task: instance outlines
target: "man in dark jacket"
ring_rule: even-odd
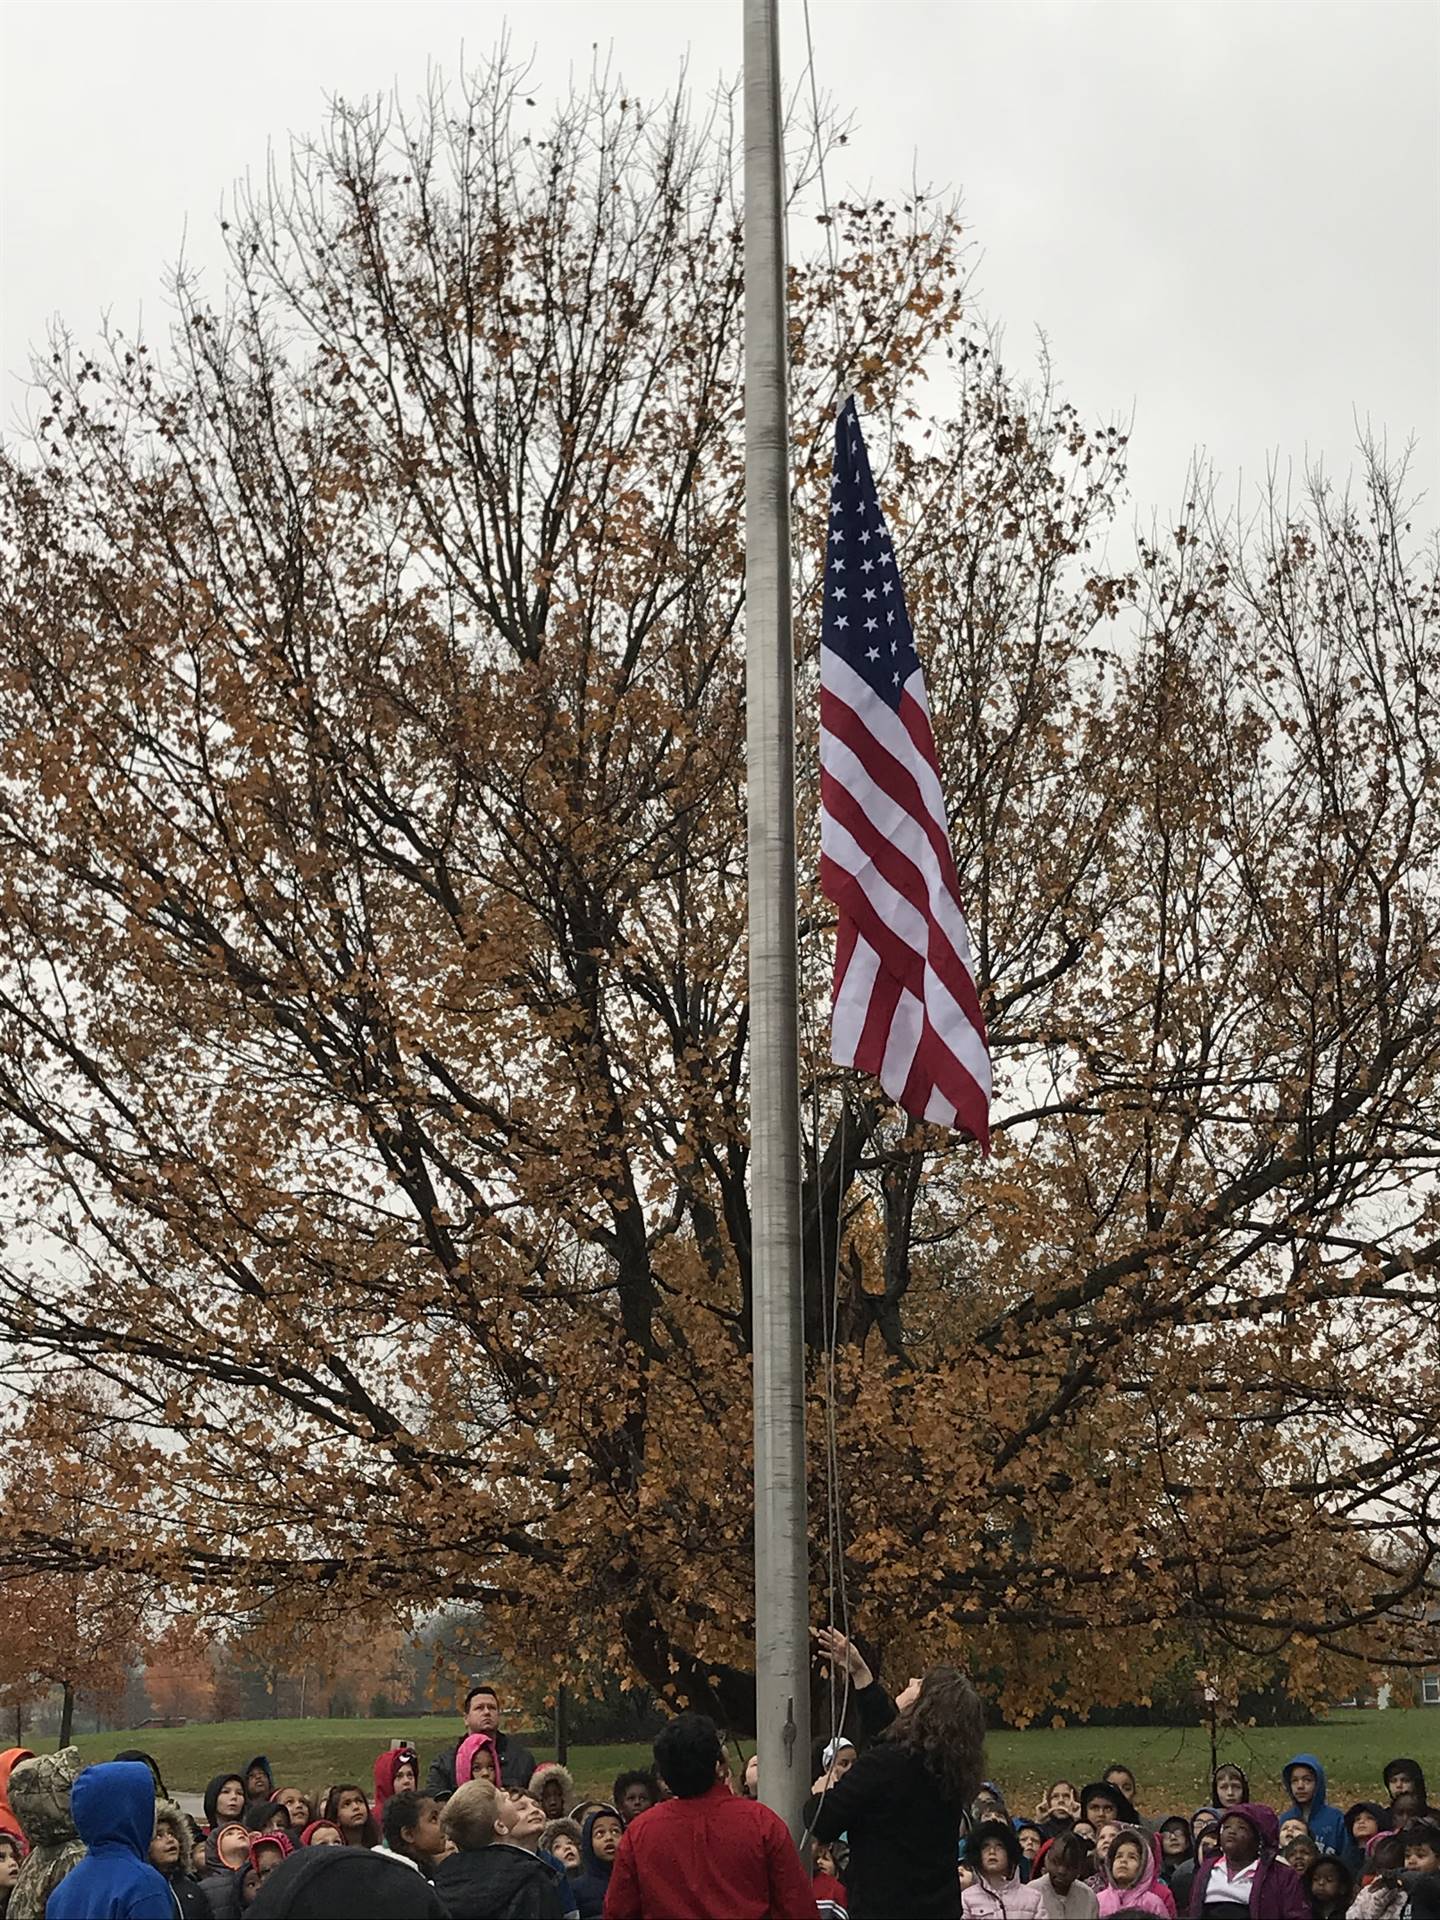
[[[173,1920],[175,1908],[168,1883],[147,1860],[155,1825],[155,1786],[149,1768],[140,1762],[111,1762],[83,1769],[71,1790],[71,1810],[78,1834],[86,1842],[87,1854],[50,1896],[46,1906],[47,1920]]]
[[[473,1780],[462,1785],[445,1803],[441,1826],[458,1850],[439,1861],[434,1873],[434,1888],[450,1920],[564,1920],[566,1909],[558,1875],[524,1841],[528,1834],[515,1818],[518,1807],[533,1806],[535,1839],[544,1823],[543,1810],[534,1802],[513,1801],[487,1781]],[[505,1833],[517,1835],[512,1839],[496,1833],[502,1813],[510,1817]]]
[[[624,1833],[613,1866],[604,1905],[605,1920],[705,1920],[721,1914],[728,1920],[819,1920],[813,1888],[784,1822],[767,1806],[732,1794],[723,1750],[715,1724],[705,1715],[683,1712],[664,1728],[654,1744],[656,1770],[675,1796],[636,1817]]]
[[[464,1739],[473,1734],[485,1734],[494,1741],[498,1754],[503,1786],[519,1788],[528,1787],[536,1762],[534,1754],[498,1729],[500,1710],[496,1689],[488,1683],[478,1683],[469,1689],[464,1702],[464,1730],[451,1747],[444,1749],[432,1760],[427,1779],[427,1791],[434,1797],[446,1797],[456,1790],[455,1766],[456,1754]]]

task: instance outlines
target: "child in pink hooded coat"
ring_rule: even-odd
[[[1102,1918],[1124,1911],[1152,1914],[1163,1920],[1171,1920],[1174,1910],[1173,1901],[1167,1902],[1160,1892],[1158,1867],[1150,1838],[1138,1828],[1125,1827],[1114,1839],[1103,1867],[1103,1884],[1098,1890],[1099,1911]]]

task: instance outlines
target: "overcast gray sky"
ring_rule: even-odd
[[[820,84],[857,125],[831,186],[902,192],[913,176],[961,190],[979,254],[978,303],[1005,326],[1010,360],[1028,358],[1042,326],[1067,393],[1090,415],[1135,411],[1131,485],[1140,514],[1178,502],[1191,449],[1203,446],[1228,484],[1253,488],[1270,457],[1348,467],[1357,414],[1399,444],[1417,435],[1416,481],[1431,494],[1425,519],[1440,519],[1440,0],[810,0]],[[429,62],[451,71],[492,46],[508,18],[516,48],[535,48],[537,91],[558,92],[600,41],[629,85],[650,95],[667,89],[686,58],[694,91],[739,68],[741,0],[472,0],[464,7],[411,0],[75,4],[75,0],[0,0],[0,354],[7,428],[22,399],[16,374],[56,313],[83,339],[106,308],[127,330],[141,313],[152,337],[164,321],[163,273],[186,239],[192,262],[219,260],[213,229],[229,183],[292,133],[321,125],[327,92],[420,91]],[[804,71],[801,0],[782,0],[782,54],[790,80]]]

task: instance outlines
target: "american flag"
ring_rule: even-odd
[[[831,1058],[877,1077],[886,1093],[910,1115],[968,1132],[988,1150],[991,1075],[987,1041],[949,839],[948,820],[924,683],[891,540],[880,508],[852,396],[837,418],[824,591],[821,661],[821,885],[839,912],[832,1017]]]

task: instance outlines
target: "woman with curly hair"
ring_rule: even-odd
[[[962,1823],[983,1779],[985,1726],[982,1704],[970,1681],[953,1668],[937,1668],[927,1675],[911,1698],[911,1688],[900,1696],[898,1715],[875,1744],[865,1750],[841,1779],[818,1778],[804,1814],[808,1828],[823,1842],[847,1834],[851,1859],[846,1877],[850,1920],[883,1920],[900,1913],[918,1920],[958,1920],[962,1906],[956,1860]]]

